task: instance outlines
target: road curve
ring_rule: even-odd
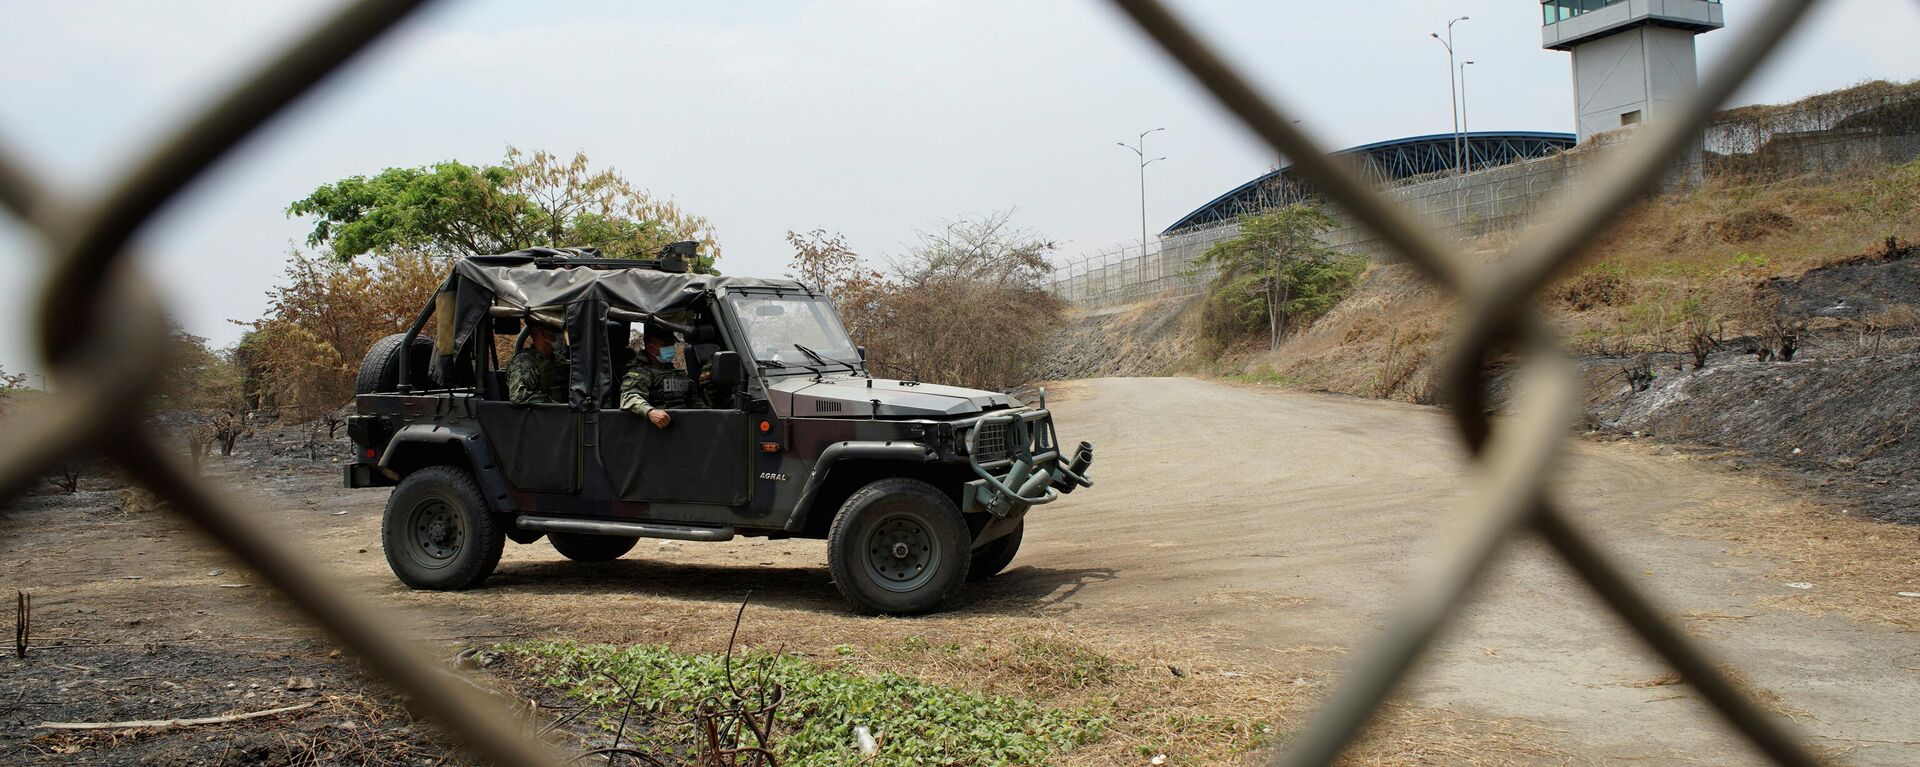
[[[1033,513],[1024,550],[993,591],[1029,594],[1064,621],[1091,627],[1123,625],[1167,638],[1190,634],[1255,663],[1304,644],[1360,648],[1448,543],[1465,499],[1461,448],[1443,413],[1431,408],[1170,378],[1089,380],[1057,385],[1049,397],[1064,439],[1096,444],[1095,488]],[[1854,749],[1848,760],[1861,765],[1919,764],[1920,674],[1900,670],[1894,659],[1920,652],[1920,636],[1838,617],[1779,610],[1766,600],[1782,592],[1777,563],[1736,554],[1725,541],[1663,531],[1664,522],[1712,504],[1783,502],[1760,485],[1642,445],[1578,443],[1560,487],[1568,509],[1658,595],[1671,615],[1738,615],[1737,627],[1691,625],[1753,682],[1778,694],[1820,743]],[[1409,692],[1414,703],[1526,719],[1566,733],[1586,759],[1642,763],[1749,763],[1754,758],[1694,699],[1636,685],[1665,671],[1533,540],[1517,543],[1421,669]]]

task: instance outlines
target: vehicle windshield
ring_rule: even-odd
[[[727,298],[746,335],[754,359],[775,368],[782,366],[798,369],[845,363],[852,366],[859,366],[857,350],[828,302],[822,298],[791,294],[781,295],[766,293],[732,293]]]

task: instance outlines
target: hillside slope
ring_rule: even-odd
[[[1875,516],[1919,523],[1920,437],[1907,438],[1910,421],[1920,410],[1920,298],[1920,252],[1905,238],[1920,231],[1920,161],[1832,178],[1811,177],[1751,182],[1718,181],[1648,201],[1598,243],[1580,267],[1549,290],[1538,308],[1560,331],[1588,376],[1588,427],[1737,449],[1774,463],[1808,471],[1808,481],[1836,490]],[[1214,374],[1258,379],[1292,387],[1431,404],[1450,332],[1457,320],[1451,301],[1400,264],[1373,267],[1354,294],[1275,351],[1244,347],[1208,365]],[[1517,235],[1501,232],[1467,244],[1476,259],[1492,264]]]

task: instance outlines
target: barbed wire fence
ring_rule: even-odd
[[[1577,408],[1578,377],[1547,325],[1532,315],[1533,296],[1580,257],[1583,244],[1662,178],[1724,100],[1743,83],[1816,0],[1779,0],[1740,38],[1682,112],[1645,131],[1616,157],[1589,170],[1588,193],[1553,210],[1491,268],[1475,268],[1458,252],[1313,144],[1268,100],[1155,0],[1113,0],[1114,4],[1248,128],[1295,162],[1296,172],[1426,278],[1459,296],[1461,314],[1445,385],[1450,412],[1471,460],[1472,488],[1463,535],[1351,666],[1310,725],[1291,741],[1281,765],[1330,765],[1359,734],[1511,542],[1531,533],[1543,540],[1598,598],[1690,683],[1732,727],[1779,765],[1811,767],[1817,762],[1792,724],[1766,714],[1736,688],[1712,657],[1665,618],[1654,602],[1569,515],[1551,489]],[[553,764],[561,757],[514,725],[504,706],[455,678],[295,548],[267,530],[237,492],[195,476],[147,426],[143,407],[161,376],[167,313],[131,244],[143,225],[218,159],[424,2],[358,0],[334,15],[173,135],[161,139],[104,194],[82,199],[27,174],[11,149],[0,147],[0,205],[40,232],[53,268],[36,305],[40,347],[59,389],[21,417],[0,449],[0,499],[13,499],[55,464],[81,453],[103,454],[283,593],[296,608],[405,696],[410,709],[442,725],[451,739],[479,760],[498,765]],[[1496,423],[1487,416],[1487,360],[1496,353],[1512,353],[1519,383],[1509,416]]]
[[[1745,107],[1716,114],[1704,129],[1700,151],[1672,162],[1666,179],[1673,183],[1698,183],[1709,180],[1761,181],[1798,176],[1829,176],[1920,157],[1920,84],[1871,83],[1785,105]],[[1594,177],[1590,170],[1603,163],[1631,137],[1631,129],[1595,138],[1571,151],[1462,174],[1432,175],[1394,181],[1379,187],[1379,194],[1409,210],[1440,238],[1457,242],[1524,225],[1541,211],[1559,205]],[[1201,294],[1217,273],[1196,261],[1212,244],[1238,236],[1237,221],[1174,232],[1145,244],[1130,242],[1097,250],[1058,265],[1051,289],[1077,307],[1095,309]],[[1391,258],[1393,252],[1363,223],[1336,207],[1329,210],[1343,224],[1321,238],[1336,250],[1375,259]],[[1279,193],[1271,201],[1275,206],[1317,200]]]

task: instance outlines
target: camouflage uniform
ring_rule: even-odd
[[[510,361],[507,368],[508,399],[515,404],[558,403],[568,403],[568,362],[558,354],[544,355],[529,347],[517,352]]]
[[[645,417],[654,408],[686,408],[707,409],[712,407],[710,396],[705,387],[693,383],[683,371],[670,367],[664,367],[643,357],[636,360],[623,379],[621,387],[620,409]]]

